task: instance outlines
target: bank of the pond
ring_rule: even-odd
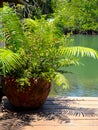
[[[67,35],[68,33],[72,33],[73,35],[77,34],[78,35],[82,34],[83,35],[98,35],[98,31],[94,30],[78,30],[74,29],[76,30],[70,30],[68,27],[67,29],[63,29],[64,34]]]

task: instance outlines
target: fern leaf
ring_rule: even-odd
[[[69,88],[69,84],[67,79],[66,79],[64,75],[58,72],[56,72],[55,75],[54,81],[58,86],[62,86],[63,89],[65,89]]]
[[[61,67],[72,65],[79,65],[80,64],[77,58],[71,58],[67,59],[68,58],[64,59],[60,59],[59,62],[59,66],[63,66]]]
[[[11,70],[15,70],[17,68],[22,66],[22,60],[18,54],[12,52],[12,51],[5,49],[0,49],[0,66],[3,73],[5,72],[3,71],[7,71],[10,72]]]
[[[27,39],[24,34],[23,30],[22,25],[18,17],[11,8],[10,8],[6,6],[4,6],[4,7],[0,13],[1,14],[4,14],[2,15],[1,15],[2,21],[2,25],[1,29],[3,30],[1,30],[5,37],[4,37],[6,42],[8,46],[8,47],[12,47],[12,50],[16,51],[17,50],[21,47],[23,47],[25,42],[26,45]]]
[[[68,57],[75,57],[73,56],[79,57],[79,56],[83,57],[88,56],[86,57],[91,57],[95,59],[98,59],[98,52],[93,49],[85,47],[81,47],[77,46],[79,47],[70,47],[60,48],[59,51],[58,51],[60,55]]]

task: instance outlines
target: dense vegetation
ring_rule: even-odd
[[[9,75],[15,78],[17,78],[17,81],[22,85],[20,86],[24,86],[24,83],[29,84],[29,79],[32,77],[37,78],[41,78],[45,79],[49,81],[54,81],[59,85],[65,87],[67,87],[67,81],[64,75],[62,74],[67,73],[66,69],[67,67],[71,65],[75,65],[79,64],[78,58],[81,56],[82,57],[88,56],[89,57],[98,58],[98,53],[94,50],[89,48],[76,46],[69,46],[67,41],[68,35],[67,36],[61,33],[55,25],[55,21],[49,21],[45,19],[44,18],[32,20],[31,18],[27,18],[21,19],[16,15],[15,11],[7,6],[3,6],[5,7],[0,10],[0,14],[2,25],[0,31],[0,39],[1,43],[4,39],[5,44],[6,42],[5,48],[0,48],[0,75],[8,76]],[[64,68],[64,71],[62,71],[62,68]]]
[[[56,19],[57,26],[59,26],[61,30],[62,30],[66,33],[68,32],[79,33],[90,34],[94,34],[98,33],[98,0],[39,0],[13,0],[14,4],[19,6],[15,7],[15,10],[17,10],[17,14],[20,15],[21,18],[26,17],[26,18],[29,17],[35,19],[35,17],[40,18],[41,18],[43,14],[46,18],[51,18]],[[9,5],[12,6],[11,2],[13,1],[11,0],[3,0],[1,1],[8,2],[9,2]],[[22,6],[17,4],[19,4],[20,3],[24,5]]]
[[[64,31],[73,31],[75,33],[87,33],[91,34],[94,33],[98,33],[98,0],[73,0],[67,1],[69,0],[64,0],[62,1],[58,0],[55,7],[56,7],[55,10],[55,15],[58,15],[58,22],[60,26],[64,28]]]
[[[19,16],[23,18],[24,17],[29,17],[35,19],[35,17],[37,18],[41,18],[43,14],[46,18],[51,18],[56,19],[56,22],[57,26],[61,28],[64,32],[65,33],[69,32],[78,33],[90,34],[94,34],[98,33],[98,0],[14,0],[15,5],[19,5],[17,4],[22,2],[23,6],[19,6],[15,7],[15,11],[16,9]],[[8,5],[12,6],[11,2],[13,1],[11,0],[3,0],[3,1],[11,3]]]

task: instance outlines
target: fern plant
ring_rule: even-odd
[[[63,87],[64,88],[68,87],[68,82],[63,73],[66,73],[66,67],[70,65],[75,65],[79,64],[79,60],[77,59],[81,56],[82,57],[86,56],[94,58],[98,58],[98,52],[90,48],[81,47],[77,46],[70,47],[68,46],[66,41],[67,37],[61,33],[55,25],[55,21],[51,22],[48,21],[43,18],[39,19],[33,20],[29,18],[20,20],[17,16],[13,10],[8,7],[4,7],[0,12],[0,13],[2,17],[2,28],[0,33],[3,33],[3,39],[5,35],[5,41],[6,45],[4,49],[0,48],[0,68],[2,75],[7,76],[12,76],[16,78],[17,78],[17,83],[18,81],[22,87],[25,83],[29,85],[29,78],[33,77],[36,78],[42,78],[48,80],[49,82],[54,81],[59,85]],[[61,70],[61,67],[65,67],[64,71]]]

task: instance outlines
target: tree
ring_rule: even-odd
[[[0,3],[0,7],[3,7],[3,2],[6,2],[18,4],[26,4],[27,2],[23,0],[1,0]]]
[[[53,13],[52,5],[53,1],[52,3],[53,0],[1,0],[0,3],[0,7],[3,7],[3,2],[5,2],[9,3],[9,6],[21,4],[25,7],[23,7],[20,9],[20,6],[18,9],[20,10],[16,10],[18,11],[19,14],[19,12],[25,16],[23,17],[30,17],[34,18],[35,16],[40,17],[40,15],[44,14],[49,15],[47,14]],[[15,10],[17,8],[16,6]]]
[[[94,30],[94,32],[98,32],[98,0],[72,0],[69,2],[68,0],[64,0],[62,1],[58,0],[56,6],[56,8],[54,8],[55,14],[57,17],[58,15],[58,22],[64,29],[68,31],[68,30],[71,31],[75,32],[76,30],[79,34],[79,32],[83,32],[92,33]]]

